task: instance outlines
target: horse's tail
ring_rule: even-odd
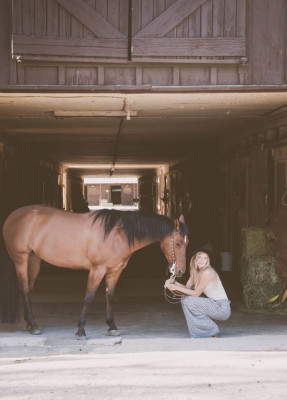
[[[8,253],[5,244],[2,231],[1,229],[0,242],[0,305],[0,309],[1,319],[2,323],[15,323],[18,319],[19,315],[20,301],[20,294],[18,286],[18,282],[16,274],[15,266]]]

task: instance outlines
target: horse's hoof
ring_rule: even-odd
[[[29,324],[26,328],[29,333],[33,335],[40,335],[42,333],[38,327],[38,326],[33,327],[33,329]]]
[[[87,340],[87,338],[86,334],[82,334],[76,333],[75,335],[77,340]]]
[[[120,332],[117,330],[109,330],[108,333],[109,336],[120,336]]]
[[[30,333],[33,335],[40,335],[42,332],[38,329],[37,328],[35,329],[30,330]]]

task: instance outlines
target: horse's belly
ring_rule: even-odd
[[[43,225],[31,239],[31,249],[42,259],[49,263],[60,267],[73,268],[82,268],[87,269],[91,266],[88,257],[88,238],[84,229],[74,225],[69,222],[65,221],[62,226],[59,223],[56,227],[51,220],[44,228]]]
[[[46,262],[55,266],[66,268],[75,269],[90,269],[90,264],[89,260],[85,257],[82,257],[80,260],[78,256],[72,257],[66,257],[65,254],[61,254],[58,256],[54,254],[52,255],[46,254],[42,252],[36,251],[35,253],[43,260]]]
[[[47,262],[56,266],[70,268],[89,269],[90,265],[90,262],[87,256],[87,251],[81,248],[80,244],[72,243],[66,243],[60,240],[58,241],[51,240],[50,241],[48,237],[45,241],[39,243],[35,243],[33,247],[33,251],[43,260]]]

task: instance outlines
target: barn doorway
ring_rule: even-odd
[[[120,185],[112,185],[111,188],[111,202],[115,205],[121,204],[121,198],[122,190]]]

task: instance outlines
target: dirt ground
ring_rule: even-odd
[[[220,329],[220,338],[194,339],[189,338],[183,314],[179,305],[174,306],[165,302],[164,298],[143,298],[138,288],[137,295],[131,290],[128,297],[123,298],[119,297],[116,306],[116,321],[121,335],[116,337],[108,336],[105,321],[105,305],[101,295],[92,308],[87,323],[87,340],[76,341],[75,335],[78,316],[82,306],[80,302],[81,293],[72,293],[73,287],[69,286],[66,296],[53,294],[53,302],[46,293],[47,284],[39,286],[34,296],[34,312],[43,334],[34,337],[25,331],[25,325],[22,319],[16,325],[2,324],[0,331],[0,398],[5,400],[16,399],[85,399],[95,395],[100,399],[206,399],[210,400],[241,399],[255,399],[282,400],[287,398],[287,314],[280,315],[244,312],[239,310],[236,303],[232,303],[232,317],[227,321],[219,323]]]

